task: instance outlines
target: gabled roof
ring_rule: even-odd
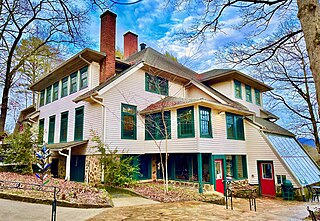
[[[283,135],[291,137],[295,137],[295,135],[289,131],[283,128],[275,123],[272,122],[265,119],[259,117],[255,117],[255,119],[253,123],[255,123],[259,126],[260,126],[262,131],[275,134]]]
[[[214,69],[197,75],[197,79],[202,82],[205,83],[210,83],[208,84],[220,82],[224,80],[231,79],[235,79],[254,87],[259,90],[263,92],[268,91],[273,89],[273,88],[254,78],[239,71],[232,69]]]

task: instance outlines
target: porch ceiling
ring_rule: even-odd
[[[74,141],[62,143],[49,144],[48,143],[47,148],[53,151],[59,151],[69,148],[71,148],[86,144],[88,143],[88,140],[83,140],[85,141]]]

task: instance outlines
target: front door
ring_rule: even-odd
[[[216,191],[221,192],[219,193],[224,193],[224,187],[223,176],[224,178],[223,173],[223,160],[219,159],[220,160],[215,160],[215,170],[216,186]]]
[[[70,180],[80,182],[84,182],[85,170],[85,156],[81,155],[75,156],[71,156],[71,163]]]
[[[259,174],[259,179],[261,195],[275,197],[276,194],[275,187],[274,173],[273,164],[272,162],[258,162]]]

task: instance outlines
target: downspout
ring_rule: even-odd
[[[59,154],[66,157],[66,173],[65,180],[70,181],[70,175],[71,159],[71,148],[68,148],[68,154],[65,154],[61,152],[61,150],[58,151]]]

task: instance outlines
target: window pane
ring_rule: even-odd
[[[51,116],[49,119],[49,126],[48,139],[48,143],[54,143],[54,139],[55,125],[55,116]]]
[[[190,137],[194,137],[194,126],[193,111],[193,107],[186,107],[188,108],[178,109],[178,120],[178,137],[183,138]]]
[[[235,167],[232,156],[226,156],[226,176],[229,177],[233,177],[234,175],[234,165]]]
[[[62,84],[61,97],[67,96],[68,94],[68,77],[67,77],[62,80]]]
[[[67,141],[68,125],[68,112],[65,112],[61,114],[61,118],[60,133],[60,142],[65,142]]]
[[[45,95],[45,90],[42,90],[40,93],[40,107],[44,105]]]
[[[122,109],[121,107],[122,113],[121,125],[122,129],[122,139],[136,139],[136,107],[131,105],[122,104]]]
[[[235,116],[236,120],[236,133],[237,131],[236,135],[237,139],[242,140],[244,140],[244,133],[243,118],[242,116]]]
[[[251,102],[252,102],[252,100],[251,87],[247,85],[246,85],[245,89],[246,87],[246,101]]]
[[[226,118],[227,130],[227,138],[230,139],[235,139],[234,123],[234,119],[233,115],[229,114],[226,114]]]
[[[86,87],[87,87],[88,83],[88,67],[85,67],[81,69],[80,72],[80,89],[82,89]]]
[[[71,94],[77,91],[77,72],[73,73],[70,77],[70,94]]]
[[[51,99],[52,85],[50,86],[46,89],[46,104],[47,104],[51,103]]]
[[[83,140],[83,133],[84,117],[84,109],[82,106],[81,108],[77,108],[76,110],[75,117],[75,127],[74,140]]]
[[[255,102],[257,105],[261,105],[260,91],[256,89],[255,90]]]
[[[236,98],[242,99],[242,93],[241,86],[241,82],[240,82],[236,80],[234,80],[235,95]]]
[[[168,95],[168,80],[164,78],[158,76],[154,76],[147,73],[145,75],[146,92],[147,91],[163,95]]]
[[[43,142],[44,128],[44,119],[40,119],[39,122],[39,131],[38,140],[39,144],[42,144]]]
[[[272,172],[272,165],[269,163],[264,163],[263,165],[262,163],[263,174],[263,178],[266,179],[273,179]]]
[[[147,140],[156,139],[166,139],[166,134],[165,127],[166,125],[167,133],[167,139],[170,139],[171,137],[171,128],[170,111],[165,111],[164,114],[164,119],[162,117],[162,113],[158,113],[147,115],[145,121],[145,127],[146,125],[145,132],[145,137]],[[163,122],[163,119],[165,121],[165,125]]]
[[[201,107],[199,108],[200,116],[200,136],[205,137],[212,137],[211,120],[211,116],[210,111],[212,111],[208,108]]]
[[[52,101],[54,101],[58,99],[59,84],[59,82],[56,82],[53,86],[53,94]]]

